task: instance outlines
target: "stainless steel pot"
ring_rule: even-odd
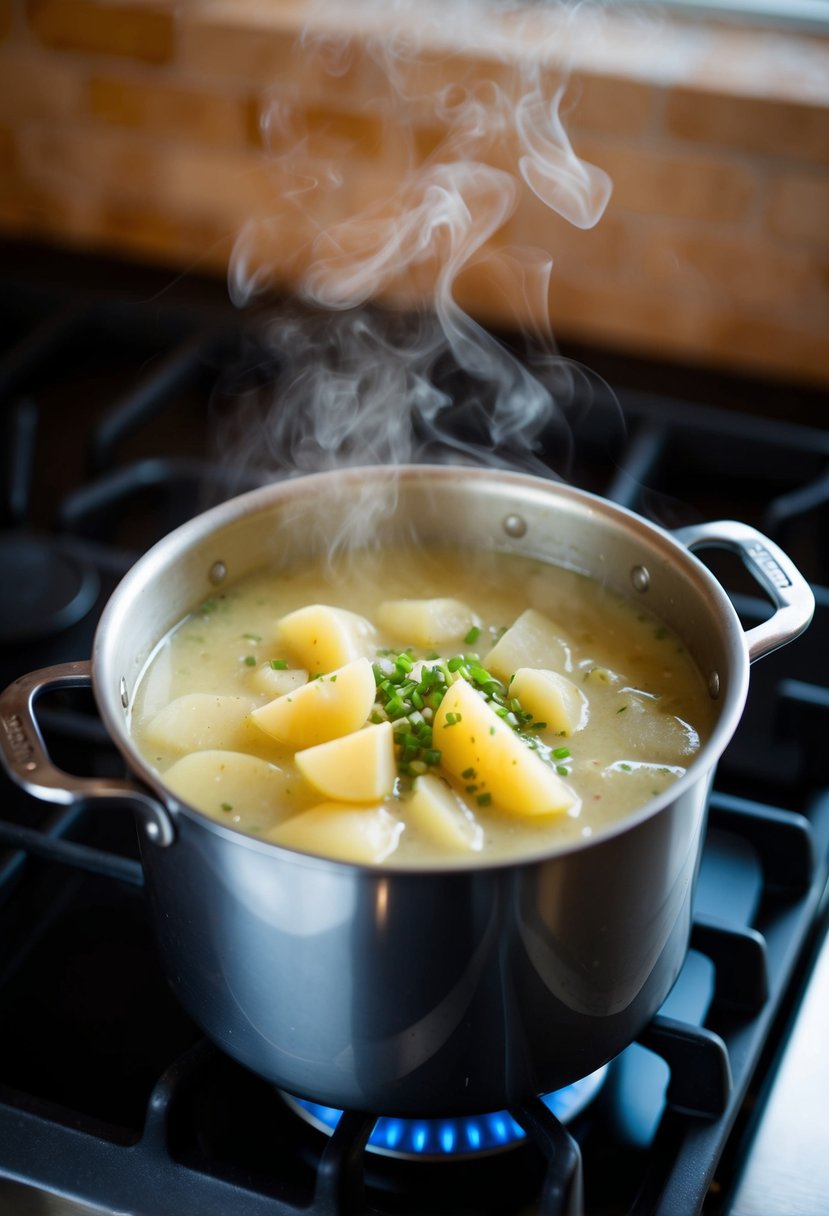
[[[565,486],[522,475],[465,468],[353,469],[282,482],[230,501],[188,522],[144,555],[118,587],[100,620],[91,663],[67,664],[23,677],[0,697],[4,762],[12,778],[39,798],[65,803],[94,799],[130,804],[139,818],[142,860],[154,926],[169,982],[192,1017],[230,1055],[290,1092],[339,1107],[398,1115],[480,1113],[551,1091],[591,1072],[631,1042],[666,998],[686,955],[708,788],[714,766],[736,728],[747,694],[749,662],[792,639],[808,625],[813,609],[812,592],[777,546],[743,524],[719,523],[669,534],[620,507]],[[358,866],[304,855],[238,833],[177,800],[139,756],[128,731],[129,700],[152,649],[169,628],[219,587],[265,565],[288,565],[297,555],[329,544],[347,503],[393,485],[395,499],[374,526],[379,543],[392,544],[403,535],[513,552],[576,568],[645,604],[681,636],[703,672],[720,710],[713,735],[683,779],[606,834],[528,861],[421,870]],[[57,769],[44,751],[33,703],[47,689],[92,683],[101,717],[137,781],[81,780]],[[745,633],[724,591],[691,550],[708,544],[737,551],[776,606],[769,621]]]

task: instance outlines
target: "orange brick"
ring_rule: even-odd
[[[679,154],[653,149],[577,140],[577,151],[589,161],[604,169],[613,181],[613,205],[636,212],[697,221],[733,223],[742,219],[749,213],[759,188],[758,178],[743,164],[721,157],[693,153]]]
[[[829,260],[822,261],[811,252],[775,247],[769,240],[723,239],[704,233],[687,234],[662,231],[649,233],[642,266],[643,277],[659,289],[672,289],[690,298],[697,298],[704,304],[711,301],[717,305],[729,301],[767,311],[771,314],[784,313],[822,316],[829,328]]]
[[[348,158],[355,156],[365,159],[377,158],[383,147],[383,123],[378,115],[354,113],[332,107],[313,106],[282,112],[282,121],[269,123],[266,139],[268,150],[276,155],[295,152],[298,157],[312,162],[318,159],[336,159],[344,171],[348,173]]]
[[[665,122],[669,133],[685,140],[767,155],[829,163],[829,107],[819,102],[810,103],[705,91],[676,87],[669,92],[666,105]]]
[[[37,38],[45,45],[62,50],[74,50],[133,58],[150,63],[163,63],[172,59],[174,48],[174,11],[169,3],[105,3],[94,0],[28,0],[29,23]]]
[[[602,291],[580,282],[553,280],[551,315],[554,332],[558,338],[603,343],[618,349],[696,362],[754,373],[767,373],[801,382],[829,385],[829,353],[823,331],[786,319],[769,319],[756,312],[714,307],[673,294],[611,283]]]
[[[243,10],[193,6],[180,12],[178,34],[179,42],[177,60],[188,73],[209,75],[221,80],[274,90],[277,96],[320,99],[353,108],[355,103],[372,102],[389,92],[385,74],[357,42],[347,42],[343,39],[298,38],[303,25],[297,20],[281,27],[277,21],[244,21]],[[271,4],[270,13],[277,17],[281,6]]]
[[[567,127],[582,131],[597,131],[614,135],[635,135],[643,133],[650,126],[656,106],[657,90],[643,82],[585,74],[574,77],[565,96],[563,111]]]
[[[14,0],[0,0],[0,41],[6,38],[11,31],[13,23],[14,9]]]
[[[793,171],[772,177],[768,185],[766,213],[766,223],[770,231],[783,239],[824,251],[829,250],[829,175]]]
[[[154,81],[95,76],[87,84],[87,109],[90,114],[114,126],[129,127],[164,138],[177,137],[211,144],[243,147],[250,138],[255,124],[253,117],[255,106],[251,98],[226,96],[219,93],[160,84]]]
[[[174,267],[186,262],[188,269],[201,273],[215,271],[225,276],[233,239],[220,224],[202,221],[191,214],[175,214],[169,208],[157,209],[146,205],[136,206],[127,201],[114,200],[101,203],[96,220],[95,239],[97,244],[115,252],[140,254]]]
[[[82,78],[76,65],[59,56],[34,48],[15,45],[0,50],[0,113],[14,120],[32,118],[57,121],[79,111],[82,92]]]
[[[4,125],[0,124],[0,172],[7,173],[11,170],[15,162],[15,143],[13,134],[11,129]]]

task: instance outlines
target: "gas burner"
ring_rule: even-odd
[[[397,1159],[430,1161],[468,1159],[501,1152],[519,1146],[526,1138],[525,1131],[506,1110],[475,1116],[436,1118],[400,1118],[381,1116],[377,1121],[366,1144],[368,1151]],[[607,1072],[606,1065],[586,1077],[542,1098],[544,1105],[563,1123],[571,1122],[589,1105],[603,1085]],[[330,1136],[337,1127],[343,1111],[294,1096],[280,1091],[287,1105],[318,1130]]]
[[[60,539],[24,530],[0,532],[0,569],[4,570],[0,584],[0,643],[14,644],[53,636],[81,620],[95,604],[100,586],[99,576],[95,568],[63,550]]]

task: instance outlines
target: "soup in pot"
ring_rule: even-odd
[[[403,547],[311,562],[299,569],[258,572],[204,603],[162,640],[143,674],[134,703],[130,729],[144,758],[178,798],[227,826],[306,852],[350,861],[410,866],[531,856],[601,832],[657,795],[682,775],[713,727],[714,711],[703,680],[680,640],[658,620],[585,575],[522,557],[463,549]]]

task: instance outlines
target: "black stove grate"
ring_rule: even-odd
[[[580,350],[578,358],[614,384],[614,395],[591,381],[590,399],[571,408],[566,456],[554,470],[669,527],[730,515],[753,523],[785,547],[815,587],[817,616],[806,636],[756,665],[743,720],[718,769],[696,905],[691,951],[675,989],[651,1027],[612,1064],[598,1098],[569,1127],[583,1159],[585,1210],[622,1216],[726,1211],[743,1145],[821,925],[829,846],[829,673],[824,656],[829,644],[829,431],[820,428],[819,396],[709,380],[699,405],[700,373],[666,378],[665,370]],[[363,1152],[373,1120],[346,1113],[330,1141],[298,1119],[274,1090],[206,1043],[169,993],[158,968],[144,908],[133,826],[123,814],[42,808],[0,777],[0,1174],[102,1207],[150,1216],[323,1213],[523,1213],[559,1210],[573,1144],[540,1103],[512,1113],[529,1137],[509,1152],[470,1162],[400,1162]],[[16,255],[26,276],[4,285],[7,350],[0,352],[0,420],[8,453],[0,486],[0,562],[13,555],[0,597],[0,681],[35,668],[89,655],[98,613],[121,576],[152,542],[206,505],[253,485],[261,474],[228,470],[211,447],[212,425],[238,393],[269,383],[279,359],[262,341],[258,318],[242,319],[226,306],[221,284],[182,282],[174,289],[157,273],[83,260],[59,266],[35,250]],[[44,696],[39,719],[56,762],[89,775],[119,775],[120,764],[85,693]],[[727,563],[716,568],[747,628],[769,613],[752,584]],[[48,590],[20,608],[28,571],[36,571]],[[476,412],[456,407],[461,432]]]

